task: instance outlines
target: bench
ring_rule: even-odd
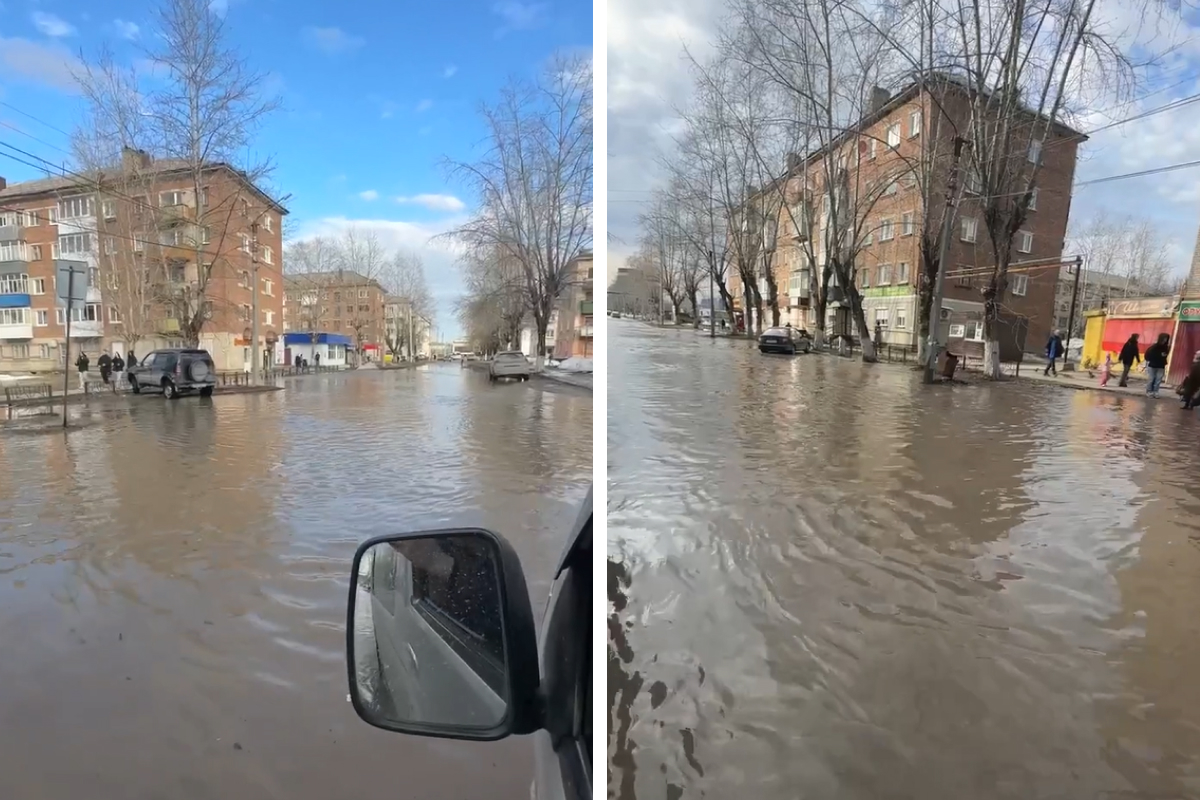
[[[23,384],[4,388],[4,392],[7,405],[11,405],[39,401],[49,401],[51,397],[51,388],[49,384],[40,383],[38,384]]]

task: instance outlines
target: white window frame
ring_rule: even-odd
[[[30,325],[30,308],[2,308],[0,311],[0,325]]]
[[[239,250],[244,253],[250,253],[251,245],[250,237],[247,234],[241,233],[239,235],[241,243]]]
[[[56,324],[59,326],[64,326],[66,318],[66,311],[65,307],[56,307]]]
[[[953,324],[949,326],[949,337],[962,339],[965,338],[965,325],[961,324]]]
[[[16,360],[28,360],[30,357],[29,343],[15,343],[11,345],[12,357]]]
[[[187,193],[183,190],[168,190],[160,192],[158,198],[160,207],[169,207],[173,206],[186,205]]]
[[[1039,163],[1042,155],[1044,144],[1044,139],[1040,138],[1035,138],[1031,140],[1027,157],[1029,162],[1035,164]]]
[[[27,274],[5,274],[0,276],[0,294],[29,294],[29,279]]]
[[[102,215],[105,220],[114,220],[117,216],[117,208],[115,200],[109,199],[103,199],[101,205],[101,209]]]
[[[874,315],[874,324],[883,323],[882,327],[886,329],[890,327],[890,309],[886,307],[881,308],[876,308]]]
[[[868,160],[875,160],[877,156],[877,150],[878,140],[872,136],[869,140],[868,149]]]
[[[109,322],[113,324],[120,324],[123,322],[119,310],[114,306],[110,305],[108,308],[108,314]]]
[[[922,109],[916,109],[909,114],[909,138],[915,138],[920,135],[922,126]]]
[[[895,319],[894,328],[902,330],[907,329],[907,324],[906,309],[902,306],[897,306],[895,310]]]
[[[891,241],[894,237],[894,231],[893,220],[889,217],[887,218],[881,218],[880,225],[880,241]]]
[[[263,278],[262,294],[268,296],[274,296],[273,291],[273,280],[269,278]]]
[[[893,149],[897,149],[901,140],[901,122],[896,122],[887,126],[886,131],[886,139],[888,147]]]
[[[1031,252],[1033,241],[1033,234],[1028,231],[1018,231],[1018,244],[1017,248],[1018,252],[1027,254]]]
[[[103,322],[103,313],[99,304],[93,303],[88,303],[80,306],[76,306],[71,309],[71,315],[72,323],[97,322]]]
[[[274,326],[274,311],[269,309],[264,309],[264,324],[268,326]]]
[[[1038,190],[1035,186],[1031,191],[1029,204],[1027,209],[1032,211],[1037,209]]]
[[[41,343],[43,344],[39,344],[39,358],[42,360],[49,360],[51,357],[50,353],[50,349],[51,349],[49,344]]]
[[[1009,286],[1012,295],[1022,297],[1026,296],[1028,291],[1028,275],[1021,273],[1013,273]]]
[[[269,232],[273,232],[273,225],[272,218],[270,214],[266,214],[264,217],[264,228]]]
[[[72,197],[60,199],[57,206],[58,214],[58,219],[75,219],[93,216],[94,206],[91,195],[79,195]]]
[[[976,218],[964,216],[960,221],[960,240],[969,243],[976,243],[978,231],[978,222]]]
[[[30,293],[32,295],[45,295],[45,278],[32,278],[29,283]]]
[[[876,285],[881,287],[886,286],[892,286],[891,264],[880,264],[878,268],[877,283]]]
[[[895,280],[896,285],[903,285],[908,284],[910,279],[909,272],[909,266],[908,262],[899,262],[897,265]]]
[[[41,261],[43,256],[42,244],[32,244],[30,247],[30,261]]]
[[[57,252],[54,259],[59,259],[63,255],[73,255],[84,254],[93,252],[92,245],[92,236],[89,232],[80,233],[60,234],[56,242]]]
[[[910,236],[914,234],[915,228],[915,213],[910,211],[911,212],[904,212],[901,217],[901,236]]]
[[[261,247],[262,261],[267,264],[273,264],[273,251],[269,246],[263,245]]]
[[[985,341],[985,327],[983,321],[973,321],[966,324],[972,327],[972,335],[963,337],[970,341],[977,342],[981,342]]]

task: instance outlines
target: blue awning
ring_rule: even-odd
[[[348,335],[332,333],[293,332],[284,334],[284,345],[289,346],[318,344],[351,346],[351,339]]]

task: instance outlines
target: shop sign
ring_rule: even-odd
[[[1151,297],[1110,301],[1107,309],[1109,318],[1155,318],[1172,316],[1175,308],[1175,299],[1171,297]]]
[[[1180,304],[1179,317],[1181,321],[1196,322],[1200,322],[1200,301],[1186,301]]]

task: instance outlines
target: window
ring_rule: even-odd
[[[116,204],[114,200],[102,200],[102,214],[105,220],[115,220],[117,215],[116,210]]]
[[[1038,188],[1033,188],[1030,194],[1030,198],[1028,208],[1028,210],[1036,210],[1037,208]]]
[[[159,206],[164,207],[183,205],[186,203],[186,193],[183,191],[174,190],[159,193]]]
[[[955,280],[955,286],[962,288],[970,288],[973,284],[973,280],[970,271],[972,267],[960,265],[956,271]]]
[[[912,112],[909,117],[909,137],[912,138],[919,136],[921,131],[922,121],[922,111],[918,109]]]
[[[271,327],[274,323],[274,311],[270,310],[264,310],[264,324]]]
[[[960,237],[962,241],[970,243],[976,242],[977,232],[977,220],[972,217],[963,217],[961,220],[961,230]]]
[[[88,196],[78,196],[76,197],[60,200],[58,206],[58,219],[73,219],[83,217],[91,216],[93,212],[93,207],[92,198]]]
[[[264,278],[263,281],[262,294],[269,296],[274,296],[273,291],[273,281],[268,278]]]
[[[0,325],[28,325],[30,317],[28,308],[4,308],[0,310]]]
[[[871,287],[870,274],[870,268],[864,268],[861,272],[861,288],[868,289]]]
[[[210,244],[211,240],[211,231],[209,227],[206,226],[201,228],[201,244],[205,245]]]
[[[890,310],[886,308],[879,308],[875,310],[875,323],[884,327],[888,327],[890,319]]]
[[[982,177],[977,167],[971,164],[965,171],[964,182],[964,188],[967,193],[978,195],[982,193]]]
[[[914,212],[905,212],[902,216],[902,236],[909,236],[913,235],[915,227],[914,220]]]
[[[884,193],[886,195],[895,195],[898,191],[898,181],[894,180],[890,180],[885,188]]]
[[[895,327],[899,329],[903,329],[907,328],[907,319],[906,317],[907,311],[904,306],[900,306],[895,309],[896,312],[895,317]]]
[[[873,244],[873,233],[869,228],[865,233],[863,237],[863,244],[864,246]]]
[[[105,237],[104,242],[104,255],[115,255],[117,251],[116,239],[113,237]]]
[[[41,244],[30,245],[31,261],[41,261],[43,257],[43,252]]]
[[[878,286],[887,286],[891,284],[891,265],[884,264],[879,266],[878,271]]]
[[[63,256],[67,256],[88,253],[92,252],[92,239],[90,234],[86,233],[76,233],[74,234],[60,235],[58,238],[58,252]]]
[[[363,289],[359,290],[359,298],[364,300],[367,296],[367,290]]]
[[[56,324],[60,326],[65,325],[65,308],[56,308]]]
[[[1031,140],[1028,155],[1028,162],[1035,164],[1039,163],[1042,152],[1043,144],[1043,139],[1039,138],[1035,138]]]
[[[1032,249],[1033,239],[1032,233],[1025,231],[1019,231],[1017,238],[1018,252],[1023,253],[1030,253]]]
[[[28,276],[23,274],[4,274],[0,276],[0,294],[23,294],[28,293]]]
[[[114,306],[109,306],[108,313],[110,322],[116,324],[120,324],[122,321],[119,310]]]
[[[902,181],[906,189],[912,189],[916,188],[918,181],[916,171],[913,170],[906,173],[902,178]]]
[[[888,126],[886,132],[886,137],[887,145],[894,149],[899,146],[901,138],[900,123],[896,122]]]
[[[20,344],[14,344],[11,346],[12,356],[15,359],[29,359],[29,345],[24,343]]]
[[[273,256],[272,249],[268,246],[263,245],[261,248],[263,262],[267,264],[273,264],[273,259],[272,261]]]
[[[134,233],[133,250],[136,253],[143,253],[145,248],[144,234]]]
[[[877,148],[878,140],[874,138],[870,138],[868,145],[868,158],[872,160],[876,159],[877,152]]]
[[[264,217],[264,228],[269,232],[273,232],[273,225],[272,218],[270,214],[266,214]]]
[[[891,241],[894,237],[893,220],[889,218],[885,218],[881,220],[880,229],[880,237],[881,241]]]
[[[30,283],[30,294],[37,295],[45,295],[45,278],[34,278]]]
[[[949,326],[949,338],[964,338],[965,334],[965,326],[961,324],[954,324]]]
[[[46,344],[39,344],[38,347],[38,357],[43,360],[47,360],[51,358],[50,351],[50,345]]]
[[[899,284],[905,284],[909,282],[909,266],[907,262],[900,262],[897,266],[896,282]]]
[[[1026,296],[1028,287],[1028,275],[1024,274],[1014,274],[1011,276],[1010,287],[1011,293],[1015,296]]]
[[[96,322],[101,321],[101,313],[99,304],[88,304],[81,307],[72,308],[71,313],[71,318],[73,323],[80,322]]]
[[[241,288],[249,288],[251,280],[249,271],[244,270],[239,272],[238,286]]]
[[[239,307],[240,315],[240,319],[244,321],[248,321],[252,320],[252,307],[248,304],[241,304]]]
[[[201,192],[201,205],[205,207],[209,206],[209,187],[202,187]]]
[[[239,235],[241,243],[239,249],[244,253],[250,253],[250,237],[244,233]]]
[[[99,269],[91,266],[87,271],[87,284],[88,288],[96,288],[99,283]]]

